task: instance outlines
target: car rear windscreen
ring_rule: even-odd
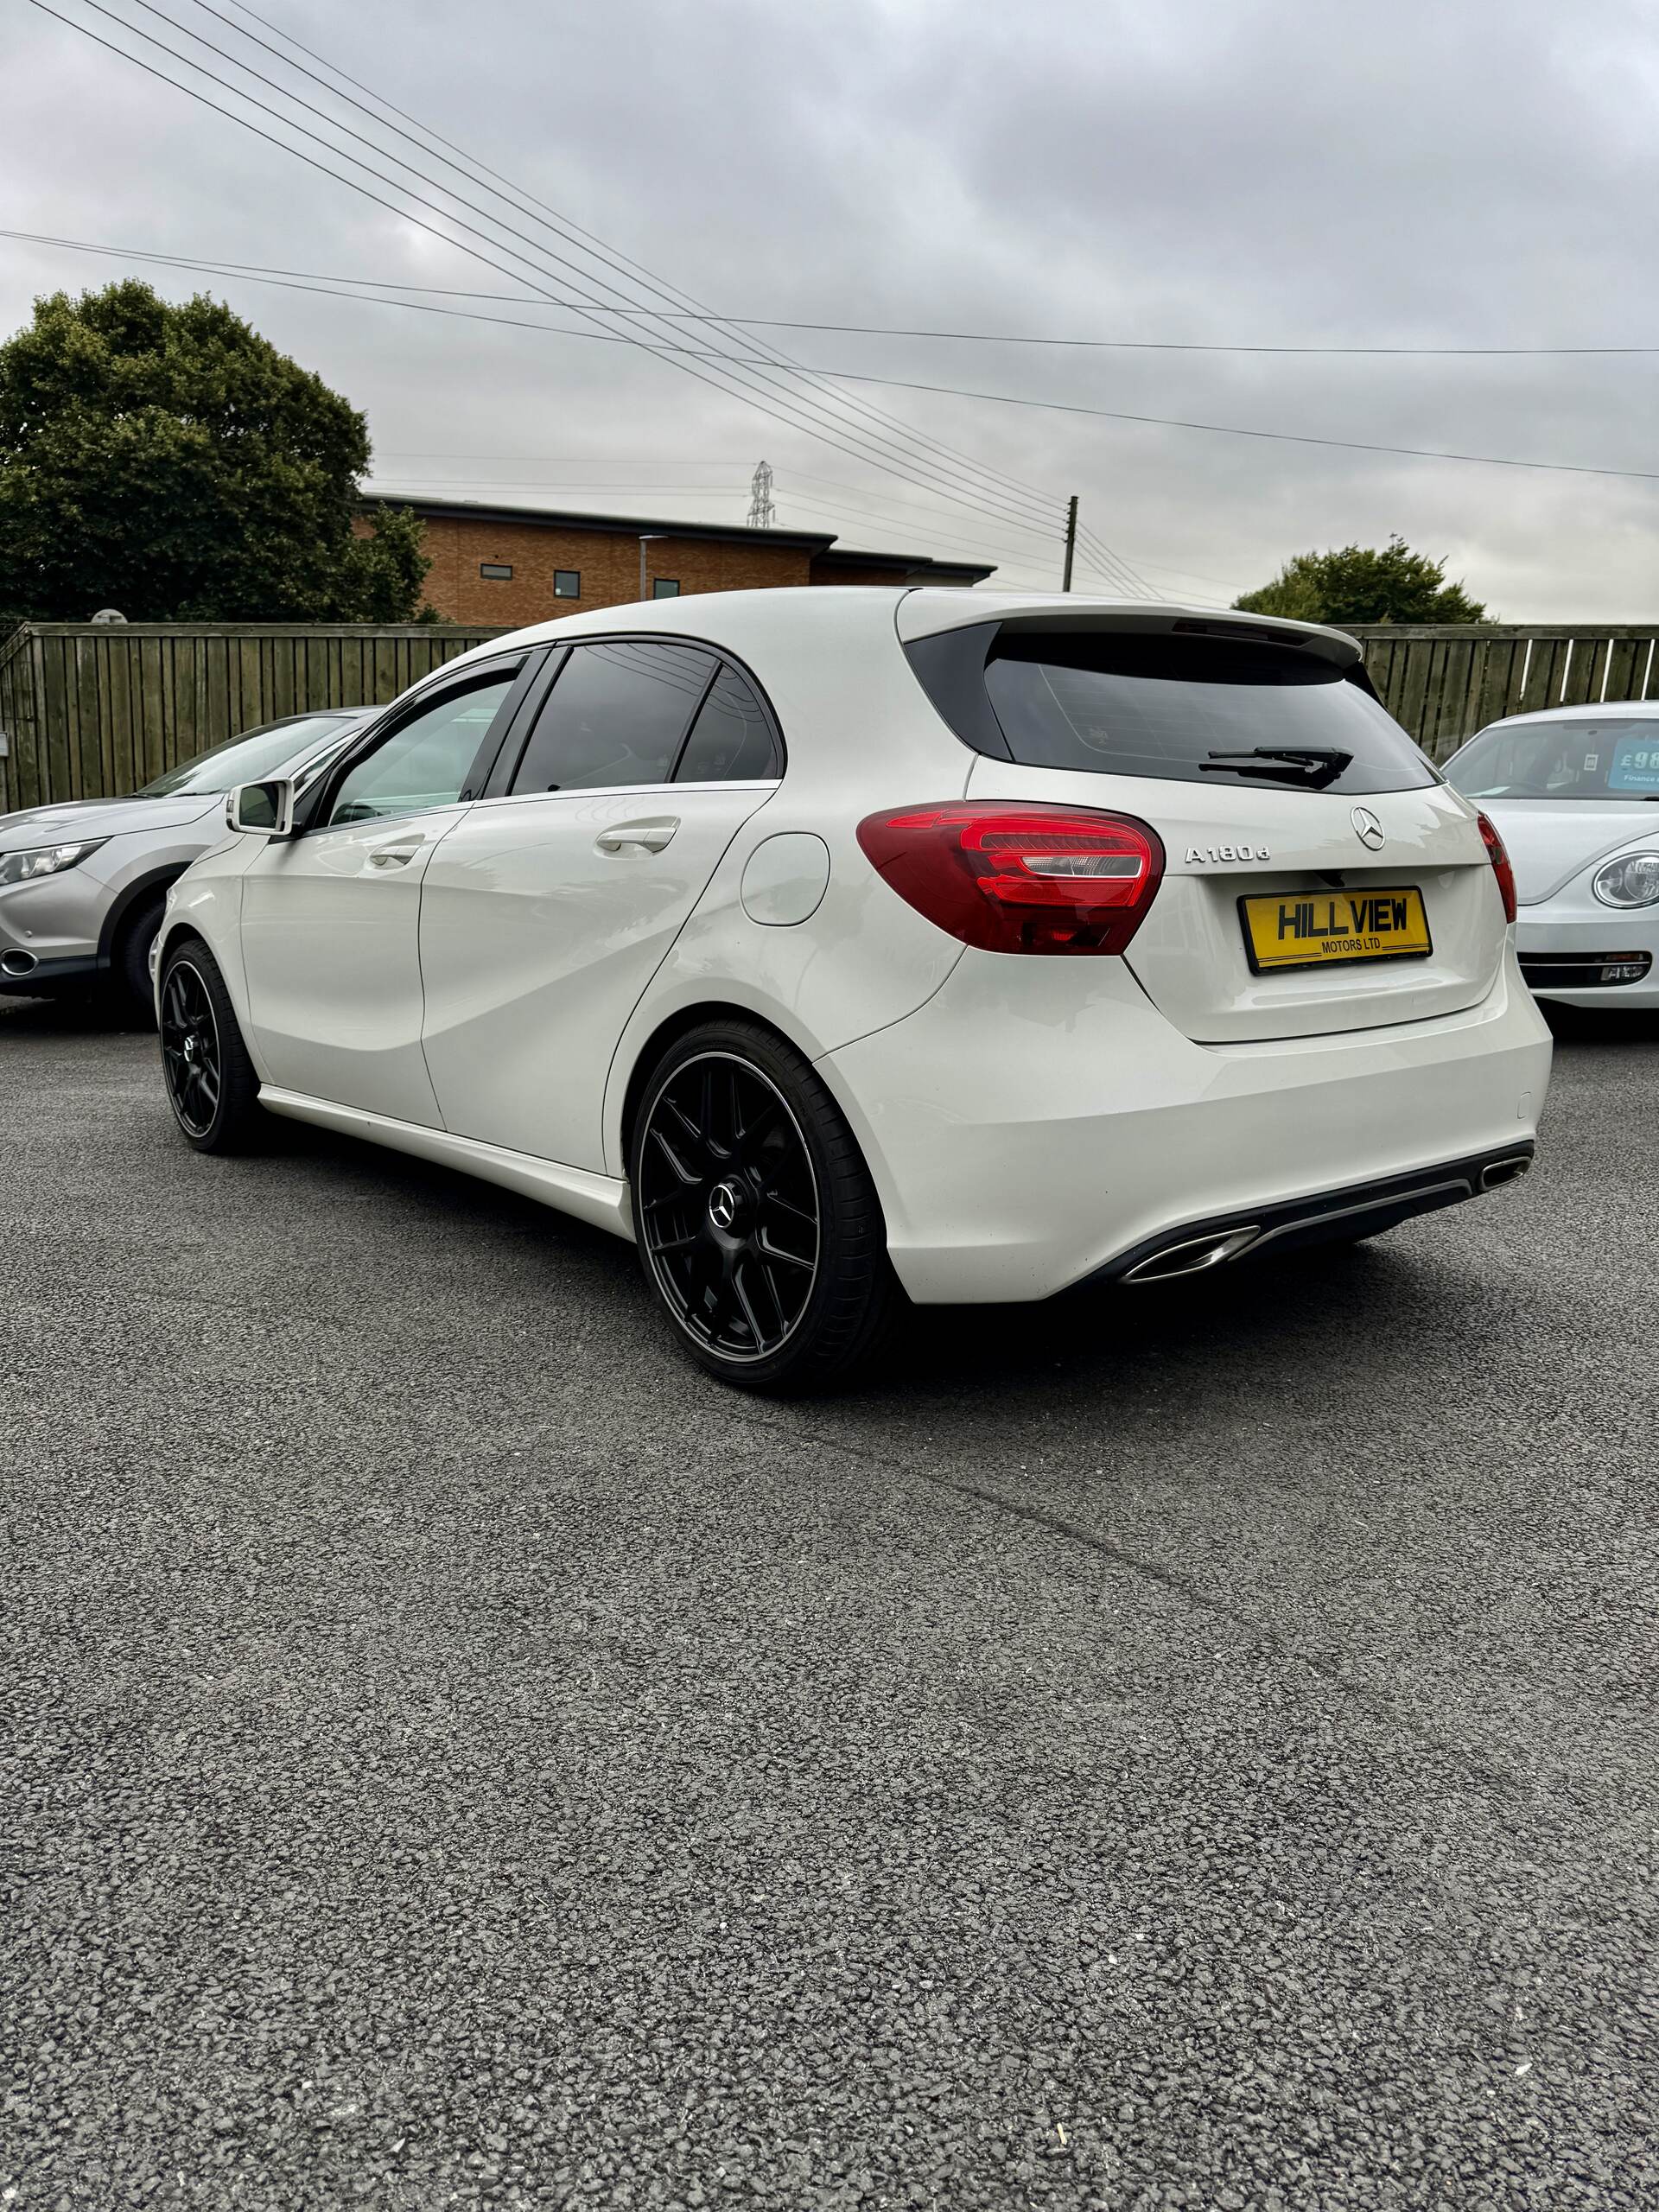
[[[1203,783],[1214,789],[1301,781],[1294,760],[1276,770],[1268,757],[1274,749],[1304,749],[1310,757],[1309,787],[1352,794],[1421,787],[1438,780],[1423,753],[1372,696],[1331,661],[1291,646],[1162,632],[1001,630],[986,648],[980,628],[983,690],[1010,757],[1027,766]],[[910,647],[912,666],[957,733],[981,750],[995,749],[983,722],[963,712],[966,671],[959,659],[941,683],[952,649],[949,634]]]

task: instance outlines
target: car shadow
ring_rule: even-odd
[[[1612,1007],[1591,1008],[1541,1001],[1539,1007],[1559,1046],[1589,1043],[1615,1045],[1659,1045],[1659,1012],[1636,1011]]]
[[[0,995],[0,1037],[34,1038],[155,1033],[155,1022],[148,1010],[127,1004],[116,994],[88,993],[53,998]]]
[[[1534,1302],[1551,1296],[1516,1260],[1527,1241],[1503,1217],[1532,1195],[1524,1187],[1361,1245],[1313,1248],[1276,1260],[1244,1261],[1190,1281],[1080,1290],[1036,1304],[905,1308],[881,1356],[843,1387],[812,1402],[812,1419],[836,1426],[838,1409],[861,1428],[874,1413],[905,1427],[925,1405],[957,1408],[977,1403],[1004,1438],[1060,1392],[1073,1402],[1160,1395],[1171,1415],[1222,1417],[1236,1393],[1274,1382],[1316,1391],[1320,1371],[1355,1362],[1402,1378],[1455,1363],[1457,1344],[1478,1343],[1510,1326],[1507,1306],[1522,1287]],[[489,1278],[491,1247],[511,1262],[518,1283],[589,1300],[627,1355],[680,1378],[714,1405],[743,1403],[681,1356],[642,1276],[633,1249],[596,1228],[466,1174],[304,1123],[282,1122],[261,1151],[277,1176],[293,1161],[358,1196],[367,1183],[389,1209],[405,1209],[442,1240],[461,1239],[472,1268]]]

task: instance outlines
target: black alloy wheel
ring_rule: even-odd
[[[165,1085],[176,1122],[187,1140],[199,1151],[222,1154],[243,1150],[255,1139],[264,1121],[258,1105],[258,1078],[247,1053],[233,1007],[218,965],[204,943],[194,936],[175,940],[163,960],[160,992],[160,1037]]]
[[[760,1071],[727,1053],[709,1052],[681,1065],[652,1098],[645,1126],[639,1200],[645,1254],[666,1300],[693,1341],[725,1361],[758,1360],[777,1352],[800,1323],[817,1274],[820,1238],[818,1191],[804,1138],[782,1093]]]
[[[193,1139],[200,1140],[211,1133],[223,1096],[224,1071],[218,1026],[212,1001],[200,970],[186,957],[171,963],[162,995],[160,1028],[163,1062],[168,1093],[181,1128]]]
[[[857,1145],[817,1071],[772,1032],[743,1020],[714,1020],[671,1045],[646,1082],[632,1136],[630,1163],[636,1234],[645,1274],[695,1359],[723,1380],[751,1389],[800,1392],[827,1387],[868,1356],[901,1299],[888,1261],[882,1211]]]

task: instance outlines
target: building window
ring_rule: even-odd
[[[512,564],[484,563],[480,566],[480,575],[483,579],[505,581],[512,579],[513,571]]]
[[[652,583],[652,598],[661,599],[675,597],[680,594],[680,584],[678,580],[662,578],[656,578]]]
[[[554,591],[556,597],[574,599],[581,596],[581,576],[578,571],[555,571]]]

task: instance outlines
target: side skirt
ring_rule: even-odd
[[[466,1137],[264,1085],[259,1092],[259,1103],[275,1115],[302,1121],[448,1166],[514,1191],[632,1242],[633,1232],[627,1183]]]

